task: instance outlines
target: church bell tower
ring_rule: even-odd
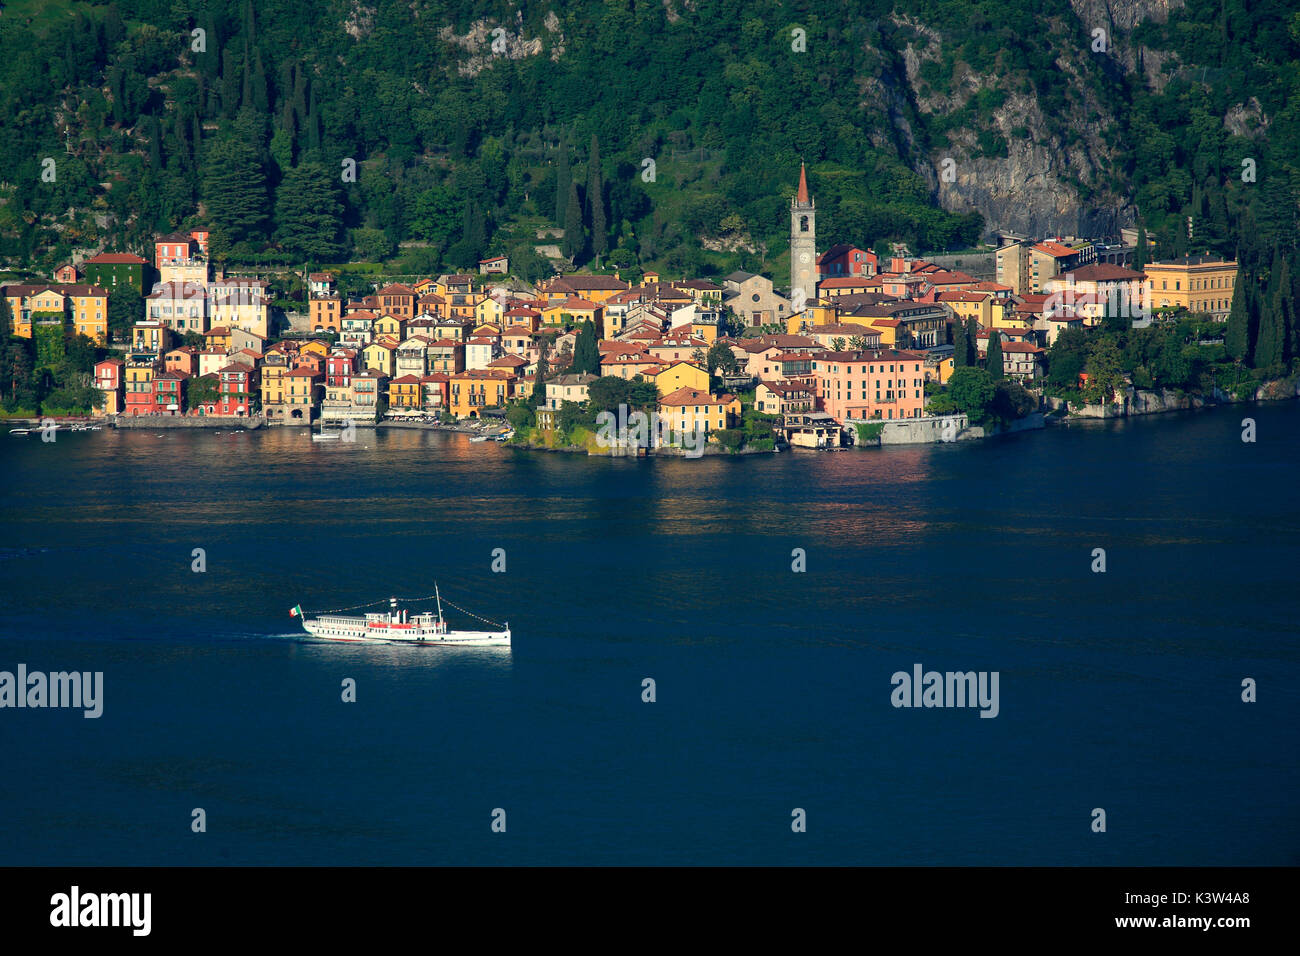
[[[796,303],[795,308],[799,308],[797,302],[801,289],[805,302],[813,302],[816,298],[816,266],[815,205],[809,195],[804,164],[801,163],[798,192],[791,202],[790,278],[790,296]]]

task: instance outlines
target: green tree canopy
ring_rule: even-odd
[[[339,240],[342,224],[342,210],[333,177],[319,164],[305,164],[287,171],[276,195],[276,241],[286,250],[311,262],[320,263],[334,261],[342,254],[342,247]]]

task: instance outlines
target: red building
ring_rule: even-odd
[[[421,383],[422,403],[425,411],[438,411],[447,407],[449,400],[450,374],[436,372],[424,376],[420,379]]]
[[[251,413],[253,396],[257,388],[257,374],[255,368],[239,363],[232,363],[219,370],[218,375],[219,382],[218,391],[217,414],[224,416],[244,416]]]
[[[117,414],[123,411],[124,361],[115,358],[102,360],[94,366],[94,385],[104,394],[104,403],[100,410],[103,414],[110,415]]]
[[[153,380],[154,398],[154,403],[157,413],[169,415],[183,415],[184,383],[189,377],[186,373],[179,371],[165,371],[155,375]]]
[[[191,236],[177,232],[162,237],[155,241],[155,268],[160,270],[165,263],[189,260],[194,258],[200,246]]]
[[[817,258],[817,278],[819,282],[824,279],[849,277],[854,278],[875,276],[879,270],[878,257],[874,252],[857,248],[846,244],[838,244],[833,246]]]
[[[327,387],[345,387],[350,385],[352,376],[356,373],[357,351],[350,349],[337,349],[329,354],[325,360],[325,370],[326,378],[325,383]]]
[[[143,360],[133,360],[124,368],[125,382],[124,411],[128,415],[149,415],[157,413],[153,379],[159,372],[160,366],[152,362]]]

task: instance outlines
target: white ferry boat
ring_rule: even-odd
[[[398,598],[390,598],[388,611],[355,616],[327,613],[308,618],[299,605],[290,610],[290,615],[299,618],[306,632],[324,640],[355,643],[395,643],[434,646],[510,646],[511,633],[508,621],[498,631],[466,631],[449,629],[443,618],[440,595],[436,588],[437,611],[411,614],[405,609],[398,609]]]

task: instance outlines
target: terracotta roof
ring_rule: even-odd
[[[658,403],[662,406],[713,405],[722,405],[733,401],[733,396],[725,394],[716,397],[707,392],[687,387],[683,387],[661,398]]]
[[[861,350],[824,353],[815,357],[820,361],[861,362],[884,361],[921,361],[924,357],[921,353],[905,350],[877,349],[875,350]]]
[[[1078,254],[1078,250],[1069,247],[1053,241],[1046,241],[1033,246],[1034,250],[1047,254],[1055,258],[1063,258],[1073,256]]]
[[[760,381],[760,385],[765,387],[772,391],[784,396],[793,393],[803,393],[810,394],[815,390],[810,386],[799,383],[784,383],[778,382]]]
[[[146,264],[147,260],[135,255],[127,253],[103,253],[87,260],[82,264],[137,264],[141,265]]]
[[[574,290],[605,290],[621,291],[629,289],[629,284],[611,276],[581,275],[575,274],[554,280],[548,288],[552,288],[562,285]]]
[[[1108,263],[1097,263],[1070,270],[1066,278],[1073,277],[1076,282],[1117,281],[1135,281],[1145,278],[1145,274]]]

